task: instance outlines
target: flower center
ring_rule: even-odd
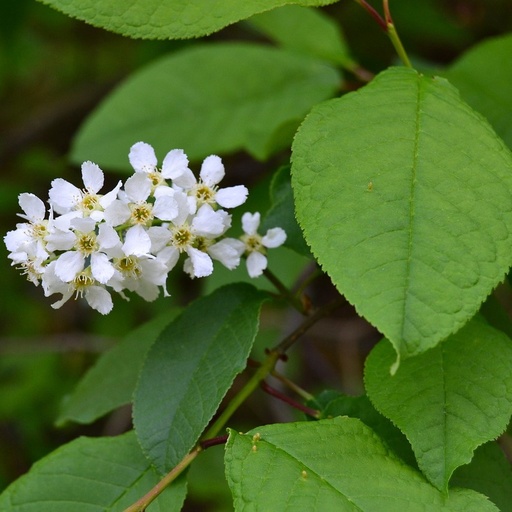
[[[98,196],[95,194],[86,193],[83,197],[80,204],[81,208],[80,209],[86,213],[101,209],[101,205],[100,205]]]
[[[31,233],[33,237],[33,238],[43,240],[46,235],[48,234],[47,223],[48,222],[40,222],[42,223],[33,224],[31,228]]]
[[[204,204],[213,204],[215,203],[214,199],[216,191],[214,187],[213,189],[203,183],[199,183],[195,188],[195,194],[197,201],[199,205]]]
[[[152,208],[150,204],[146,203],[137,204],[131,205],[131,220],[132,224],[146,225],[150,224],[153,219]]]
[[[137,279],[143,274],[138,263],[136,259],[129,256],[128,257],[122,258],[117,261],[116,267],[123,275]]]
[[[96,239],[96,235],[93,233],[86,234],[82,234],[77,238],[76,247],[78,251],[85,255],[89,255],[98,250],[99,247]]]
[[[171,242],[174,246],[180,250],[180,252],[184,250],[193,243],[195,238],[188,226],[182,226],[173,230],[172,235]]]
[[[246,247],[246,251],[250,252],[259,252],[264,253],[265,251],[264,247],[261,241],[261,236],[257,235],[246,235],[242,237],[242,241],[244,242]]]
[[[74,288],[76,292],[76,298],[83,297],[84,293],[88,287],[93,285],[95,281],[90,274],[85,271],[81,271],[73,280],[72,283]]]

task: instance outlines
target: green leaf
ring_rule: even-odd
[[[408,440],[400,430],[388,419],[377,411],[366,395],[358,396],[347,396],[333,390],[326,390],[316,396],[308,405],[320,411],[322,418],[331,418],[337,416],[348,416],[353,418],[357,418],[374,431],[393,451],[397,455],[410,466],[417,467],[416,461]]]
[[[283,228],[287,235],[285,246],[304,256],[310,256],[310,252],[294,215],[294,205],[293,194],[290,181],[289,166],[282,166],[274,175],[270,187],[271,201],[272,205],[265,217],[262,223],[261,231],[263,234],[267,230],[277,226]]]
[[[233,494],[236,512],[258,510],[342,512],[346,511],[391,512],[405,510],[409,512],[468,511],[481,512],[498,510],[485,497],[473,491],[459,489],[451,491],[449,496],[444,495],[424,480],[421,474],[403,463],[385,446],[372,430],[358,420],[346,417],[340,417],[332,419],[310,422],[271,425],[255,429],[244,435],[231,430],[225,457],[227,478]]]
[[[348,52],[340,26],[331,18],[319,10],[295,5],[289,5],[253,16],[247,21],[250,25],[285,48],[328,61],[335,64],[349,67],[353,65]]]
[[[178,314],[178,309],[162,315],[143,325],[126,336],[124,340],[103,355],[81,380],[74,391],[64,402],[57,421],[57,425],[62,425],[68,421],[74,421],[80,423],[90,423],[123,405],[130,403],[142,365],[145,355],[160,333]]]
[[[453,472],[457,467],[470,461],[476,447],[496,437],[505,430],[512,412],[512,344],[507,336],[484,323],[480,318],[474,318],[462,329],[431,350],[402,362],[394,377],[390,375],[389,368],[393,361],[394,355],[392,347],[386,342],[379,343],[371,352],[366,363],[365,382],[368,395],[378,410],[396,424],[408,438],[413,448],[420,468],[431,482],[440,489],[445,489]]]
[[[506,143],[512,148],[512,125],[510,121],[512,114],[512,98],[510,92],[510,85],[512,81],[512,61],[509,57],[512,53],[512,34],[487,40],[473,47],[453,64],[444,74],[459,90],[464,100],[486,117]]]
[[[245,149],[257,158],[263,159],[292,141],[294,130],[279,131],[290,122],[296,128],[314,104],[332,96],[339,87],[340,77],[338,72],[320,61],[283,50],[251,44],[218,43],[191,47],[160,59],[137,73],[110,95],[86,121],[74,142],[71,158],[77,163],[90,159],[103,166],[121,169],[129,169],[127,156],[130,146],[141,139],[153,145],[162,158],[172,148],[183,148],[191,160],[197,160],[214,153],[225,153]],[[276,132],[280,132],[281,138],[279,147],[269,143]]]
[[[43,0],[39,0],[70,16],[84,21],[92,25],[130,37],[153,39],[182,39],[203,36],[219,30],[224,27],[263,11],[287,4],[314,5],[326,5],[337,0],[243,0],[221,0],[212,5],[211,0],[132,0],[128,5],[122,0]]]
[[[159,471],[164,474],[173,467],[189,452],[212,417],[237,374],[244,369],[258,329],[260,306],[269,296],[247,284],[239,283],[221,288],[195,302],[164,330],[150,350],[143,367],[134,397],[134,423],[139,441],[144,451]]]
[[[460,487],[471,488],[489,497],[499,508],[501,512],[512,512],[511,489],[512,491],[512,469],[510,463],[506,458],[502,450],[496,442],[490,442],[480,447],[476,450],[473,458],[470,464],[458,468],[454,473],[452,480],[452,485]]]
[[[34,464],[30,471],[12,484],[0,497],[0,510],[6,512],[121,512],[144,495],[157,484],[160,478],[149,462],[143,455],[133,432],[131,432],[115,438],[80,438],[58,449],[43,459]],[[178,479],[148,507],[147,512],[177,512],[181,509],[186,493],[186,480]]]
[[[485,120],[460,99],[458,93],[445,79],[427,77],[407,68],[390,68],[361,90],[316,106],[303,123],[293,143],[292,175],[297,217],[315,256],[338,288],[365,318],[379,329],[393,344],[400,357],[404,358],[423,352],[463,326],[475,313],[488,294],[503,278],[512,262],[511,240],[512,224],[512,155]]]

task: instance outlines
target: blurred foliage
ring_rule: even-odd
[[[0,1],[0,222],[2,235],[15,226],[18,194],[27,190],[46,200],[50,181],[58,176],[80,184],[80,170],[68,163],[67,155],[73,136],[84,119],[117,84],[134,71],[158,57],[195,42],[132,40],[94,28],[65,16],[33,0]],[[182,276],[168,286],[174,297],[149,304],[134,297],[128,302],[117,299],[113,312],[105,318],[76,301],[70,301],[58,312],[50,307],[53,300],[44,298],[42,292],[9,267],[6,248],[1,243],[0,250],[2,292],[0,298],[0,489],[28,469],[33,462],[67,440],[82,434],[93,435],[119,433],[130,426],[130,415],[122,412],[87,426],[67,426],[60,430],[53,426],[60,402],[101,351],[143,322],[197,296],[202,284]],[[419,0],[392,0],[391,4],[395,22],[410,56],[426,69],[441,69],[476,41],[512,30],[512,5],[510,0]],[[366,68],[376,73],[396,61],[392,46],[371,18],[354,2],[340,2],[322,9],[342,26],[352,55]],[[211,474],[221,474],[222,449],[215,448],[192,469],[191,488],[196,499],[187,505],[190,510],[230,510],[229,497],[222,479],[215,487],[217,508],[212,507]],[[289,155],[285,152],[267,165],[256,162],[243,153],[227,156],[224,160],[234,182],[242,170],[252,186],[261,183],[248,210],[268,204],[268,173],[287,161]],[[306,261],[283,250],[276,257],[275,273],[284,272],[283,281],[291,282],[304,270]],[[246,24],[240,23],[211,36],[209,40],[266,40]],[[324,368],[318,361],[321,355],[305,345],[306,359],[328,373],[332,371],[331,363]],[[220,272],[204,284],[208,291],[224,283],[227,276]],[[323,350],[332,354],[334,343],[328,339]],[[355,315],[348,307],[346,317],[353,320]],[[274,312],[266,315],[275,327]],[[372,4],[379,10],[380,2],[373,0]],[[264,421],[257,410],[258,421]]]

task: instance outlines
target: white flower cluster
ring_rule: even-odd
[[[51,184],[48,215],[43,201],[33,194],[24,193],[19,196],[19,204],[24,213],[19,216],[26,220],[3,238],[13,264],[19,266],[30,281],[37,285],[41,283],[46,296],[62,293],[62,298],[52,305],[57,309],[73,296],[84,297],[91,307],[103,314],[109,313],[113,306],[110,291],[115,291],[125,298],[124,290],[132,291],[149,301],[156,299],[161,287],[167,296],[165,285],[168,274],[184,254],[183,270],[192,277],[205,277],[213,272],[213,260],[217,260],[230,270],[236,268],[245,254],[248,272],[251,277],[260,276],[267,265],[266,249],[281,246],[287,237],[283,229],[272,228],[263,236],[258,234],[260,214],[245,213],[242,218],[243,236],[239,239],[224,236],[231,225],[231,215],[225,210],[243,205],[249,192],[245,186],[217,187],[226,172],[219,156],[212,155],[203,160],[198,181],[188,166],[188,158],[182,150],[174,149],[167,154],[160,169],[153,149],[148,143],[138,142],[130,149],[129,160],[135,172],[124,184],[120,182],[109,192],[100,194],[104,181],[103,171],[93,162],[85,162],[81,169],[84,188],[80,189],[63,179],[55,179]]]

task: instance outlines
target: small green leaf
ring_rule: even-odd
[[[271,425],[255,429],[244,435],[231,430],[225,457],[227,478],[233,494],[236,512],[259,510],[329,512],[395,512],[403,510],[410,512],[469,512],[498,511],[496,507],[480,494],[466,489],[455,489],[447,497],[425,481],[421,474],[398,459],[367,426],[357,419],[344,417],[318,421]]]
[[[237,374],[244,369],[258,329],[260,307],[269,296],[247,284],[239,283],[219,288],[210,295],[197,300],[163,331],[150,350],[143,367],[134,397],[134,423],[139,441],[144,451],[159,471],[164,474],[173,467],[189,452],[212,417]]]
[[[285,48],[325,60],[334,64],[349,66],[353,65],[339,24],[320,10],[294,5],[288,5],[253,16],[248,20],[249,24]]]
[[[512,39],[512,34],[507,35],[487,40],[473,47],[453,64],[444,74],[459,90],[463,99],[488,119],[496,131],[512,149],[512,125],[510,121],[512,114],[512,97],[510,93],[510,85],[512,81]]]
[[[470,461],[476,447],[496,437],[505,430],[512,412],[512,344],[507,336],[477,318],[472,320],[462,329],[434,348],[418,356],[403,361],[395,375],[391,377],[389,370],[394,358],[393,348],[386,342],[379,343],[371,352],[366,362],[365,381],[368,395],[378,410],[396,424],[408,438],[413,448],[420,468],[431,482],[440,489],[446,489],[451,475],[456,468]]]
[[[213,153],[225,153],[245,149],[258,159],[265,159],[284,144],[284,137],[277,148],[269,143],[272,136],[291,120],[296,127],[314,104],[332,96],[339,87],[340,77],[338,72],[320,61],[283,50],[251,44],[218,43],[191,47],[160,59],[141,70],[110,95],[88,119],[81,129],[74,143],[71,158],[78,163],[91,159],[102,166],[121,169],[129,169],[127,154],[131,145],[140,140],[153,144],[161,158],[172,148],[183,148],[191,160],[201,159]],[[287,130],[284,135],[289,146],[294,132]]]
[[[132,431],[121,436],[113,438],[80,438],[58,449],[35,464],[28,473],[17,480],[0,495],[0,510],[6,512],[121,512],[144,495],[157,484],[160,478],[149,462],[143,455]],[[176,481],[148,507],[147,512],[177,512],[181,509],[186,493],[186,481],[182,478]]]
[[[392,343],[400,357],[405,358],[423,352],[463,326],[476,312],[488,294],[503,278],[512,262],[511,240],[512,226],[512,155],[485,120],[460,99],[457,91],[445,79],[426,77],[408,68],[392,68],[377,76],[370,84],[359,90],[315,107],[301,126],[293,144],[292,175],[297,217],[313,253],[338,288],[365,318],[379,329]]]
[[[473,459],[469,465],[461,466],[454,472],[451,483],[455,486],[473,489],[489,497],[499,508],[501,512],[512,512],[511,489],[512,491],[512,470],[510,462],[506,458],[499,445],[495,442],[490,442],[478,448],[475,452]]]
[[[214,5],[208,0],[131,0],[129,4],[122,0],[39,0],[70,16],[84,21],[92,25],[130,37],[153,39],[180,39],[204,36],[219,30],[224,27],[263,11],[287,4],[312,5],[326,5],[337,0],[243,0],[217,0]]]
[[[263,234],[267,230],[276,227],[282,227],[288,236],[284,245],[304,256],[310,256],[310,252],[294,215],[294,205],[293,194],[290,181],[289,166],[282,166],[274,175],[270,187],[270,193],[272,206],[267,213],[262,224],[261,231]]]
[[[64,402],[56,424],[61,425],[68,421],[83,423],[90,423],[123,405],[130,403],[145,355],[164,327],[170,323],[178,314],[178,310],[174,310],[156,318],[140,327],[126,336],[124,340],[103,355],[81,380],[74,391]]]

